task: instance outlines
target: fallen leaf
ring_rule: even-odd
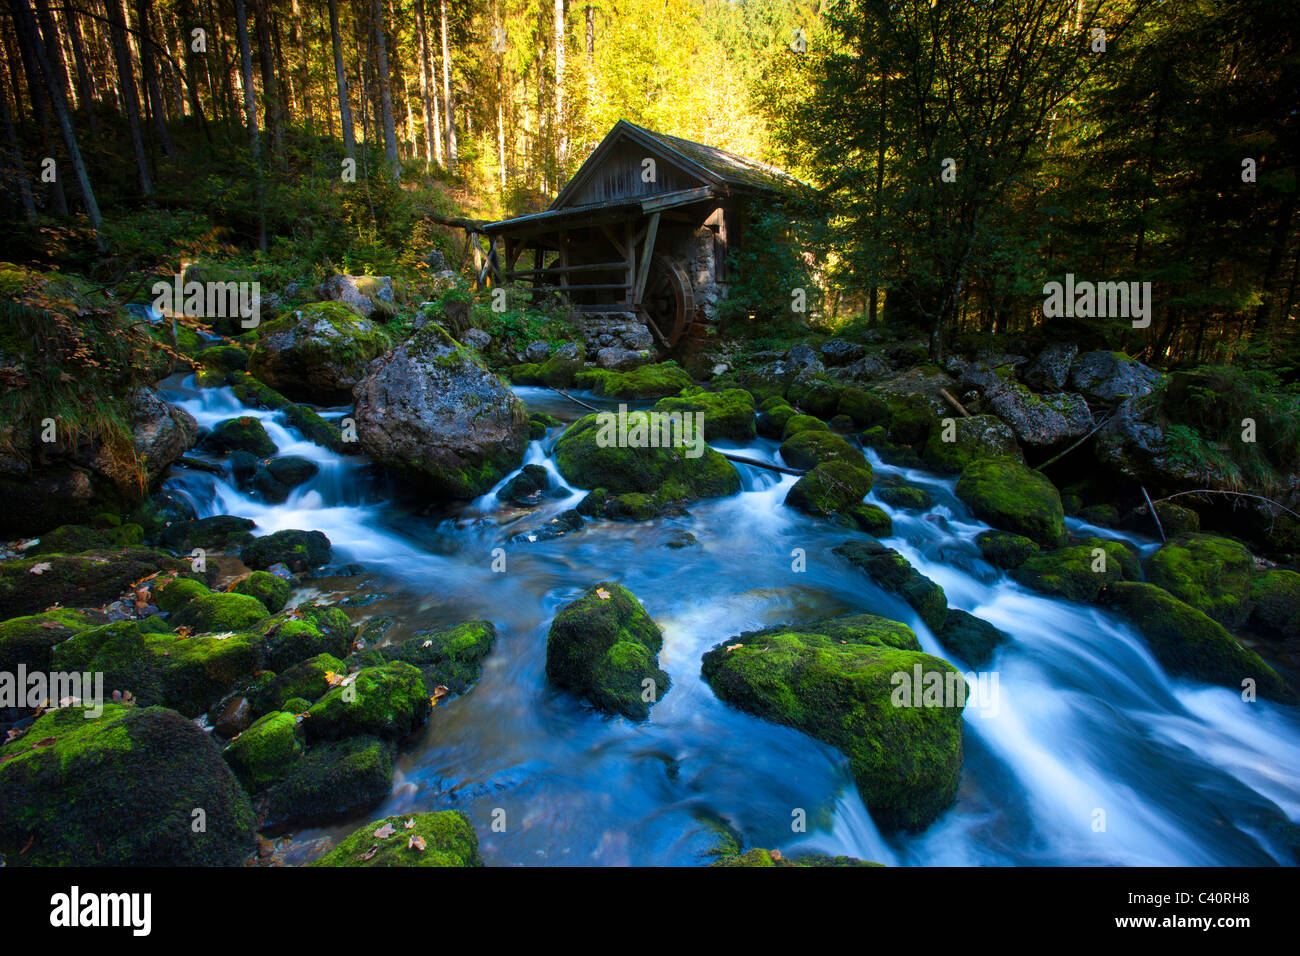
[[[425,640],[422,645],[422,648],[427,648],[431,647],[433,642],[430,640]]]
[[[368,861],[376,855],[379,849],[378,844],[374,844],[364,853],[360,857],[361,860]]]
[[[394,835],[396,831],[391,824],[386,824],[375,831],[374,836],[379,839],[386,839]]]
[[[604,600],[608,600],[611,598],[611,594],[602,588],[597,588],[596,592],[599,599]]]
[[[51,569],[52,566],[50,562],[40,562],[29,569],[29,573],[36,574],[41,574]]]
[[[727,645],[725,649],[729,652],[733,651],[744,646],[743,643],[738,643],[731,645]]]
[[[343,676],[332,671],[327,670],[324,676],[328,686],[332,687],[337,686],[343,682],[344,678]]]
[[[408,841],[408,849],[414,848],[415,849],[422,852],[426,849],[426,842],[423,837],[416,835],[412,835]]]
[[[781,860],[782,856],[779,850],[772,850],[770,855],[773,860]]]
[[[414,828],[415,824],[414,818],[408,818],[404,824],[404,828],[409,829]]]

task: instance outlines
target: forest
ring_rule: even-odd
[[[0,514],[0,865],[1255,866],[1300,862],[1300,551],[1300,2],[1261,0],[6,0],[0,15],[0,491],[10,506]]]

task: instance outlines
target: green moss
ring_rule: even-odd
[[[792,405],[820,418],[828,418],[835,414],[839,403],[843,386],[831,379],[819,376],[807,376],[798,379],[790,385],[786,392],[786,398]]]
[[[0,672],[14,673],[21,664],[30,671],[50,671],[52,648],[90,626],[90,620],[76,611],[58,609],[38,614],[19,617],[0,623]]]
[[[0,848],[7,865],[148,866],[237,865],[253,847],[254,814],[247,797],[212,743],[198,727],[174,712],[158,708],[129,708],[109,703],[100,717],[88,720],[82,710],[69,707],[42,715],[25,734],[0,748]],[[192,826],[196,808],[204,812],[204,827],[198,831]]]
[[[247,371],[249,358],[248,353],[245,349],[235,346],[218,345],[209,347],[197,352],[193,358],[208,370],[224,373],[236,371]]]
[[[1137,582],[1120,582],[1108,588],[1104,596],[1107,603],[1128,619],[1145,638],[1154,655],[1171,675],[1191,678],[1240,690],[1245,679],[1255,680],[1259,695],[1276,699],[1288,699],[1289,695],[1281,678],[1258,654],[1241,646],[1231,634],[1209,616],[1186,604],[1158,586]]]
[[[1018,462],[1023,461],[1023,456],[1011,428],[991,414],[967,417],[954,417],[950,426],[939,420],[929,431],[922,454],[923,460],[932,468],[950,473],[960,473],[973,461],[989,458],[1008,458]],[[944,441],[945,437],[950,437],[952,441]]]
[[[403,661],[420,669],[427,689],[431,692],[438,686],[444,686],[454,693],[461,693],[480,678],[482,661],[492,649],[496,638],[496,629],[490,621],[477,620],[446,626],[423,632],[401,643],[364,652],[358,659],[366,667],[389,661]]]
[[[547,677],[553,684],[584,697],[603,712],[621,714],[633,720],[642,720],[649,716],[650,707],[666,693],[670,684],[668,674],[658,667],[657,655],[662,645],[662,633],[632,593],[612,582],[601,582],[560,610],[551,625],[547,640]],[[652,700],[645,700],[645,680],[653,681]]]
[[[819,622],[743,634],[723,642],[703,656],[703,675],[720,699],[750,713],[795,728],[840,750],[847,758],[859,791],[878,826],[885,831],[922,828],[932,822],[955,798],[962,759],[962,711],[965,701],[965,682],[946,661],[913,650],[899,649],[876,635],[871,615],[858,615],[855,640],[846,641],[842,631],[823,635]],[[923,674],[959,690],[962,697],[946,699],[938,706],[895,706],[899,674],[911,680],[917,666]],[[897,631],[895,622],[884,622],[891,637]]]
[[[995,567],[1006,569],[1017,568],[1039,551],[1038,545],[1030,539],[1019,535],[998,531],[985,531],[976,536],[976,543],[986,561]]]
[[[307,405],[289,404],[282,407],[286,423],[299,432],[308,440],[341,455],[356,451],[357,443],[344,443],[341,430],[338,425],[325,419]]]
[[[1253,605],[1249,623],[1268,637],[1292,639],[1300,636],[1300,574],[1290,570],[1274,569],[1259,575],[1253,583],[1250,597]]]
[[[779,439],[783,437],[786,424],[793,417],[799,413],[782,398],[775,398],[762,403],[766,406],[759,414],[756,421],[756,430],[759,435],[769,438]]]
[[[279,672],[316,655],[328,654],[341,659],[348,654],[351,643],[351,623],[342,609],[304,607],[263,622],[260,631],[264,634],[268,668]]]
[[[972,462],[963,472],[956,486],[956,495],[980,518],[999,528],[1023,535],[1044,547],[1058,547],[1065,538],[1064,514],[1059,494],[1047,478],[1017,462],[1006,459],[985,459]]]
[[[154,602],[159,609],[171,613],[175,613],[197,598],[208,596],[212,593],[206,585],[199,581],[190,578],[178,577],[155,588],[153,594]]]
[[[916,446],[926,442],[932,430],[938,426],[938,417],[924,396],[917,395],[904,398],[889,398],[890,418],[886,427],[889,440],[897,445]]]
[[[945,593],[941,587],[914,569],[902,555],[876,540],[847,542],[835,548],[835,552],[863,571],[884,590],[898,594],[916,611],[927,626],[937,634],[943,626],[948,612]]]
[[[177,611],[171,620],[172,626],[186,626],[199,633],[223,633],[246,630],[254,627],[268,616],[267,608],[257,599],[244,594],[224,593],[208,593],[194,598]]]
[[[249,568],[265,569],[277,564],[285,564],[291,571],[305,571],[319,566],[330,560],[331,546],[327,537],[321,531],[282,530],[253,540],[241,550],[240,558]]]
[[[309,707],[290,707],[288,701],[295,700],[313,702],[325,695],[331,687],[329,675],[333,674],[340,678],[347,674],[347,668],[342,660],[332,655],[323,653],[290,667],[279,673],[267,673],[249,690],[248,696],[255,713],[262,714],[277,710],[290,710],[295,713],[304,713]]]
[[[139,545],[143,542],[143,529],[139,524],[129,523],[124,525],[100,529],[82,525],[65,525],[41,535],[39,543],[26,551],[27,555],[56,554],[69,554]]]
[[[291,825],[321,820],[343,814],[353,813],[376,806],[391,792],[394,755],[392,745],[374,737],[360,736],[311,746],[280,783],[271,788],[267,796],[266,828],[276,829]]]
[[[672,361],[658,364],[642,366],[631,371],[623,372],[601,369],[584,371],[577,374],[576,379],[578,386],[592,390],[598,396],[612,398],[660,398],[676,395],[693,384],[688,374]]]
[[[873,392],[856,387],[846,387],[841,390],[837,407],[837,414],[849,416],[857,426],[865,428],[877,425],[888,421],[890,414],[889,407],[885,400]]]
[[[251,416],[244,416],[219,422],[201,442],[207,450],[218,453],[245,451],[260,459],[268,457],[276,452],[276,446],[270,438],[260,420]]]
[[[247,577],[238,582],[235,587],[235,592],[255,598],[261,602],[269,613],[275,614],[282,610],[289,597],[291,589],[288,582],[272,574],[262,571],[254,571]]]
[[[686,457],[688,449],[677,447],[616,447],[617,430],[597,415],[589,415],[574,423],[557,441],[555,455],[556,465],[567,481],[584,488],[605,488],[611,495],[632,492],[653,493],[670,480],[692,497],[717,497],[733,494],[740,490],[740,477],[734,466],[719,453],[705,446],[700,457]],[[628,436],[638,427],[644,427],[648,435],[650,420],[645,412],[630,412],[627,416]]]
[[[959,659],[973,667],[981,668],[990,662],[997,648],[1009,640],[1007,635],[991,624],[963,610],[949,608],[943,626],[936,635],[939,642]]]
[[[832,461],[843,461],[860,468],[870,469],[864,454],[839,435],[826,431],[807,429],[784,441],[780,448],[781,457],[789,467],[800,469],[811,469],[820,464]]]
[[[405,738],[426,720],[430,711],[429,692],[418,669],[402,661],[394,661],[381,666],[364,668],[328,692],[309,709],[305,725],[308,736],[313,739],[335,739],[346,736],[371,735],[392,740]]]
[[[697,391],[691,394],[661,399],[654,407],[655,411],[662,412],[703,413],[705,439],[709,441],[719,440],[752,441],[756,436],[754,397],[746,389],[732,388],[716,392]]]
[[[581,344],[576,344],[569,348],[561,348],[549,357],[541,366],[538,372],[538,377],[543,385],[553,388],[570,388],[574,383],[576,375],[582,370],[585,362],[585,351]]]
[[[902,510],[915,511],[926,511],[932,506],[933,500],[932,495],[924,489],[910,486],[895,486],[879,490],[878,495],[881,500],[892,507]]]
[[[265,715],[233,739],[222,753],[243,786],[250,792],[258,792],[284,778],[301,757],[303,748],[297,732],[297,720],[291,712],[277,711]]]
[[[644,521],[654,518],[660,509],[655,496],[632,492],[612,497],[605,503],[604,515],[617,520]]]
[[[338,846],[310,865],[325,867],[469,867],[482,865],[478,855],[478,840],[468,817],[461,811],[443,811],[439,812],[398,815],[374,821],[359,829],[340,842]],[[377,837],[375,833],[386,833],[389,829],[395,832],[391,836]]]
[[[521,364],[509,367],[504,370],[504,374],[513,384],[526,386],[543,384],[541,376],[541,365],[537,363],[521,363]]]
[[[784,504],[799,511],[821,517],[832,517],[848,511],[861,502],[872,486],[873,476],[870,466],[860,467],[846,461],[833,460],[818,465],[798,479],[787,494]]]
[[[797,434],[804,431],[811,430],[824,432],[829,430],[828,426],[820,419],[810,415],[796,413],[787,417],[780,437],[785,441]]]
[[[189,565],[164,552],[145,548],[128,548],[81,553],[77,555],[43,555],[31,558],[0,562],[0,619],[36,613],[57,604],[69,607],[98,607],[114,601],[131,585],[159,571],[188,571]]]
[[[1140,563],[1131,550],[1121,542],[1093,537],[1074,545],[1031,555],[1013,571],[1012,575],[1018,582],[1033,589],[1083,603],[1095,602],[1104,588],[1120,580],[1141,580]]]
[[[856,527],[866,533],[875,537],[887,537],[893,534],[892,520],[889,515],[876,505],[865,503],[860,503],[849,508],[846,513]]]
[[[291,401],[274,389],[247,373],[229,373],[232,391],[241,402],[248,406],[270,410],[282,409],[292,405]]]
[[[1246,620],[1250,609],[1249,600],[1255,564],[1250,553],[1242,544],[1229,539],[1200,534],[1193,534],[1170,541],[1149,557],[1147,564],[1147,579],[1228,627],[1237,627]]]

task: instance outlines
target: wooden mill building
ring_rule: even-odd
[[[658,133],[620,119],[544,212],[483,224],[481,230],[491,240],[485,269],[500,283],[530,283],[536,290],[558,293],[576,313],[633,316],[646,324],[659,346],[670,349],[714,319],[716,305],[725,294],[728,253],[742,245],[750,204],[757,198],[790,191],[800,184],[780,170],[713,147]]]

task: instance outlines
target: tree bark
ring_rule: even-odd
[[[150,4],[149,0],[137,0],[136,16],[142,74],[150,103],[155,132],[160,146],[165,156],[172,156],[174,152],[166,125],[166,109],[158,74],[156,61],[157,55],[152,29]]]
[[[48,89],[43,81],[37,54],[40,50],[41,42],[39,36],[27,28],[16,0],[9,0],[28,93],[41,141],[41,147],[45,157],[53,158],[57,161],[53,128],[52,103],[49,99]],[[49,203],[58,217],[66,217],[70,214],[66,196],[56,169],[56,177],[49,184]],[[20,98],[15,103],[22,104]]]
[[[122,0],[105,0],[105,6],[110,15],[110,40],[114,56],[118,84],[137,168],[138,181],[143,195],[150,196],[153,190],[140,115],[140,104],[135,83],[130,52],[127,42],[126,17]]]
[[[443,60],[444,112],[446,126],[447,164],[449,169],[455,169],[458,156],[454,119],[454,103],[451,84],[451,62],[449,50],[446,5],[446,0],[440,0],[441,28],[441,41]]]
[[[397,145],[391,87],[389,74],[384,19],[381,0],[371,0],[371,10],[372,26],[376,55],[376,66],[385,153],[389,176],[395,181],[400,177],[400,159]]]
[[[339,21],[337,0],[328,0],[331,35],[339,103],[340,122],[345,151],[348,157],[355,157],[356,145],[354,126],[349,101],[348,87],[344,63]]]
[[[429,44],[427,35],[424,0],[416,0],[415,7],[420,65],[420,79],[423,119],[426,144],[426,168],[435,161],[440,167],[442,163],[442,150],[441,133],[437,111],[437,96],[431,92],[436,89],[436,81],[431,69]]]
[[[555,79],[554,105],[557,146],[557,157],[561,166],[565,163],[567,153],[567,135],[564,108],[564,94],[566,43],[565,16],[565,0],[554,0]]]

